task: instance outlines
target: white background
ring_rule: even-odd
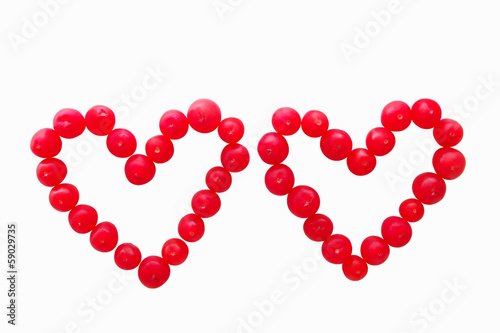
[[[5,270],[5,233],[7,222],[18,222],[19,260],[18,327],[6,325],[7,280],[0,282],[1,332],[110,332],[133,331],[193,332],[447,332],[499,332],[498,201],[498,133],[500,98],[500,61],[498,5],[493,0],[458,1],[402,0],[394,6],[388,1],[268,1],[260,0],[134,1],[70,1],[55,8],[48,19],[39,2],[33,1],[1,2],[0,131],[2,145],[0,218],[1,268]],[[156,291],[143,288],[134,271],[125,275],[114,265],[112,253],[103,254],[91,249],[87,235],[74,234],[67,222],[67,214],[55,212],[47,201],[49,189],[38,183],[34,171],[39,160],[29,150],[30,137],[40,128],[51,126],[53,114],[66,106],[85,112],[96,103],[115,107],[118,125],[135,132],[141,154],[147,138],[159,134],[158,121],[165,110],[176,108],[185,111],[198,97],[216,100],[225,116],[241,117],[247,127],[243,142],[253,155],[247,171],[234,175],[232,189],[222,195],[222,210],[207,221],[205,237],[190,247],[190,256],[184,265],[173,268],[170,280]],[[468,165],[462,178],[448,182],[448,192],[441,203],[427,207],[424,219],[413,225],[413,240],[403,249],[393,249],[387,263],[370,269],[365,280],[355,283],[346,280],[340,268],[314,256],[319,246],[303,235],[302,221],[288,212],[285,198],[270,195],[262,182],[267,167],[256,156],[256,142],[270,127],[272,111],[286,105],[303,113],[316,108],[328,114],[331,126],[349,131],[356,147],[363,146],[366,133],[380,123],[380,112],[386,103],[399,99],[411,104],[424,96],[438,101],[447,115],[461,122],[466,134],[458,148],[466,155]],[[82,202],[97,208],[100,220],[116,223],[121,241],[136,243],[145,255],[158,254],[164,241],[176,235],[177,221],[188,211],[191,195],[204,187],[205,171],[219,163],[219,153],[223,146],[215,133],[203,135],[190,131],[184,140],[175,143],[176,154],[169,164],[158,166],[155,180],[140,188],[127,183],[123,170],[124,161],[110,156],[103,141],[87,135],[65,143],[60,157],[73,164],[66,180],[79,188]],[[383,218],[396,214],[400,202],[411,196],[411,182],[420,172],[431,171],[430,133],[414,126],[397,136],[397,146],[391,154],[378,160],[376,171],[365,177],[352,176],[343,162],[331,162],[322,156],[318,141],[299,133],[288,140],[292,149],[286,163],[294,168],[297,184],[309,184],[321,194],[321,211],[333,219],[336,232],[350,236],[356,254],[364,237],[379,233]],[[394,9],[381,28],[372,12]],[[347,58],[340,48],[350,43],[358,52]],[[158,82],[148,79],[149,71],[161,71]],[[358,32],[367,28],[370,35],[364,42]],[[281,295],[276,305],[270,306],[271,294]],[[223,3],[228,11],[218,12],[213,5]],[[132,107],[125,104],[126,95],[132,95]],[[141,88],[145,79],[155,87]],[[397,176],[398,183],[390,183],[387,178]]]

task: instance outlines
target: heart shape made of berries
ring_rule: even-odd
[[[57,112],[53,120],[53,128],[45,128],[36,132],[32,138],[30,148],[35,155],[44,159],[37,166],[36,173],[39,180],[43,185],[50,187],[49,201],[53,208],[61,212],[69,212],[68,216],[69,224],[75,232],[82,234],[90,233],[90,243],[98,252],[114,252],[114,260],[118,267],[125,270],[131,270],[138,267],[138,277],[147,288],[158,288],[166,282],[170,275],[170,266],[180,265],[186,260],[189,252],[186,242],[196,242],[203,236],[205,228],[203,219],[214,216],[220,209],[221,201],[217,193],[225,192],[230,188],[232,181],[231,173],[243,171],[248,165],[250,157],[247,149],[238,142],[244,135],[244,126],[241,120],[232,117],[221,120],[221,111],[217,104],[207,99],[201,99],[194,102],[188,109],[187,116],[177,110],[170,110],[164,113],[160,120],[160,130],[162,134],[154,136],[148,140],[145,146],[146,154],[135,154],[137,143],[133,134],[125,129],[115,129],[115,116],[112,110],[107,107],[98,105],[91,108],[84,117],[79,111],[72,109],[63,109]],[[135,185],[144,185],[153,179],[156,171],[156,165],[169,161],[175,152],[172,140],[182,139],[187,133],[189,128],[201,133],[209,133],[218,130],[219,137],[227,144],[221,152],[221,166],[212,167],[207,173],[205,179],[208,188],[195,193],[191,202],[193,212],[182,217],[178,226],[179,238],[172,238],[166,241],[161,250],[161,256],[152,255],[143,259],[140,249],[131,243],[123,243],[118,246],[118,231],[114,224],[106,221],[98,223],[98,213],[92,206],[79,204],[79,192],[73,184],[62,183],[67,174],[67,168],[64,162],[56,158],[62,148],[62,138],[71,139],[78,137],[87,129],[94,135],[105,136],[108,149],[114,156],[127,159],[124,168],[127,180]]]
[[[387,260],[391,247],[397,248],[405,245],[410,241],[412,234],[411,223],[419,221],[424,216],[424,205],[431,205],[440,201],[445,195],[446,185],[444,179],[449,180],[455,179],[463,173],[466,163],[465,158],[461,152],[454,148],[463,138],[463,129],[459,123],[451,119],[441,119],[442,113],[440,106],[435,101],[428,99],[420,99],[410,108],[405,102],[393,101],[384,107],[381,117],[382,126],[370,130],[366,138],[366,148],[353,148],[352,140],[345,131],[338,129],[329,129],[329,120],[323,112],[315,110],[307,112],[302,118],[296,110],[286,107],[278,109],[272,116],[272,124],[275,131],[265,134],[258,143],[258,152],[263,162],[272,165],[265,174],[265,183],[268,190],[274,195],[287,196],[287,204],[289,209],[295,216],[306,219],[303,225],[305,235],[313,241],[322,242],[322,254],[327,261],[334,264],[341,264],[344,275],[349,279],[355,281],[363,279],[368,271],[368,265],[379,265]],[[381,236],[368,236],[361,244],[361,256],[352,254],[352,245],[349,239],[341,234],[333,234],[333,224],[330,218],[325,215],[317,213],[320,206],[320,197],[312,187],[303,185],[295,186],[295,178],[292,169],[283,163],[289,154],[289,147],[285,136],[293,135],[301,128],[307,136],[320,139],[320,149],[326,157],[335,161],[346,160],[348,168],[354,175],[361,176],[369,174],[376,166],[376,156],[385,156],[394,148],[396,140],[393,132],[403,131],[413,123],[423,129],[433,129],[433,136],[441,148],[436,151],[432,160],[434,171],[420,174],[413,180],[412,189],[415,197],[403,201],[399,208],[399,216],[390,216],[382,222]]]

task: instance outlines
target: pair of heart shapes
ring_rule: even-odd
[[[45,128],[35,133],[31,141],[31,150],[36,156],[44,158],[37,167],[37,177],[42,184],[51,187],[49,201],[56,210],[69,213],[68,218],[71,227],[80,234],[90,233],[90,242],[95,249],[102,252],[114,252],[115,263],[122,269],[129,270],[137,268],[140,281],[148,288],[158,288],[168,280],[171,266],[181,265],[186,259],[189,252],[186,242],[196,242],[203,236],[205,228],[203,219],[214,216],[222,204],[217,193],[227,191],[231,185],[231,173],[241,172],[248,166],[250,157],[246,148],[238,142],[244,135],[243,121],[233,117],[223,119],[218,105],[209,99],[199,99],[190,106],[186,115],[177,110],[167,111],[160,120],[161,135],[153,136],[146,144],[146,154],[135,154],[137,143],[132,133],[124,129],[116,129],[114,112],[105,106],[94,106],[84,116],[75,109],[63,109],[54,116],[52,128]],[[441,119],[441,108],[433,100],[421,99],[410,108],[406,103],[397,101],[389,103],[382,111],[382,127],[375,128],[367,134],[367,148],[352,149],[352,141],[345,131],[329,128],[328,118],[321,111],[309,111],[301,118],[297,111],[290,108],[280,108],[273,114],[272,123],[276,131],[263,135],[258,145],[258,152],[263,162],[272,165],[265,177],[266,188],[275,195],[286,196],[289,209],[296,217],[305,218],[304,231],[311,240],[321,242],[324,257],[329,262],[341,265],[347,278],[354,281],[360,280],[366,276],[369,265],[378,265],[387,259],[390,247],[404,246],[412,235],[408,222],[417,222],[423,215],[423,204],[435,204],[444,197],[443,179],[456,179],[465,169],[465,159],[461,153],[451,147],[459,143],[464,132],[458,123],[450,119]],[[127,178],[132,184],[143,185],[153,180],[157,165],[169,161],[174,152],[173,142],[185,136],[189,128],[201,133],[218,132],[220,138],[227,144],[221,154],[221,165],[209,170],[205,178],[208,189],[201,190],[194,195],[191,202],[193,212],[180,219],[178,229],[180,238],[170,238],[162,247],[161,256],[150,256],[143,259],[140,250],[131,243],[118,244],[118,231],[112,222],[98,222],[97,212],[91,206],[79,204],[79,193],[74,185],[63,183],[67,170],[64,162],[56,158],[62,148],[62,138],[71,139],[80,135],[87,129],[95,135],[107,137],[107,147],[112,154],[120,158],[127,158],[124,169]],[[406,129],[412,121],[421,128],[432,129],[436,141],[443,147],[434,154],[433,163],[437,173],[424,173],[415,179],[413,188],[416,198],[405,200],[400,207],[400,217],[387,218],[382,227],[382,237],[370,236],[363,243],[360,257],[352,254],[352,247],[347,237],[333,233],[333,224],[329,218],[317,212],[319,208],[319,195],[309,186],[294,186],[293,171],[283,163],[288,154],[288,145],[285,137],[296,133],[300,128],[310,137],[321,138],[321,149],[327,158],[338,161],[346,159],[349,170],[359,177],[368,174],[376,167],[376,157],[388,154],[395,145],[394,133]]]

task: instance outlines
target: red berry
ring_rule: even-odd
[[[465,168],[466,164],[466,160],[463,154],[459,151],[455,149],[451,148],[441,148],[435,152],[432,162],[437,175],[443,179],[452,180],[458,178],[463,172]]]
[[[153,179],[155,174],[156,170],[155,164],[145,155],[138,154],[130,157],[127,161],[125,165],[125,172],[126,176],[130,183],[137,185],[142,185],[147,183]]]
[[[250,156],[248,151],[243,145],[236,143],[232,143],[225,146],[221,153],[221,162],[224,168],[233,173],[240,172],[244,170],[248,165],[250,160]]]
[[[141,252],[138,247],[130,243],[123,243],[117,247],[114,253],[114,258],[116,265],[120,268],[124,270],[130,270],[134,269],[139,266],[140,262],[141,262],[142,256]]]
[[[400,204],[399,211],[401,217],[405,220],[409,222],[416,222],[420,220],[423,216],[424,214],[424,208],[423,204],[419,201],[413,198],[404,201]]]
[[[361,176],[367,175],[373,171],[376,165],[376,158],[371,152],[366,149],[362,148],[353,149],[349,154],[347,158],[347,165],[349,169],[354,175]]]
[[[362,279],[367,275],[368,269],[368,265],[364,259],[356,255],[351,255],[342,265],[342,269],[344,274],[349,280],[354,281],[358,281]]]
[[[434,173],[427,172],[421,174],[416,177],[412,185],[412,189],[415,196],[419,201],[425,204],[429,205],[434,204],[442,200],[446,192],[446,186],[445,181]]]
[[[424,129],[428,129],[432,128],[436,126],[440,123],[442,112],[440,106],[435,101],[428,99],[422,99],[416,102],[415,102],[411,109],[413,122],[419,127]]]
[[[67,168],[64,162],[58,159],[54,158],[48,158],[41,161],[38,165],[36,171],[37,177],[41,184],[51,187],[55,186],[61,183],[65,178],[67,174]]]
[[[106,142],[109,152],[113,155],[120,158],[126,158],[131,156],[135,151],[137,147],[137,142],[135,136],[129,131],[125,129],[114,129],[107,137]]]
[[[328,158],[335,161],[339,161],[344,159],[348,156],[352,149],[352,141],[349,135],[345,131],[337,129],[329,129],[321,138],[320,147],[324,155]]]
[[[324,258],[329,262],[335,264],[341,264],[345,262],[351,255],[352,251],[352,245],[350,241],[346,236],[339,234],[335,234],[326,238],[326,239],[322,245],[322,253]]]
[[[206,175],[205,179],[207,187],[211,190],[215,192],[221,193],[227,191],[230,187],[232,183],[232,177],[230,173],[225,168],[221,167],[214,167],[209,170]]]
[[[361,249],[361,254],[363,258],[368,264],[373,265],[379,265],[386,261],[390,253],[390,249],[387,243],[381,237],[375,236],[369,236],[362,242]]]
[[[113,223],[107,222],[101,222],[95,226],[90,235],[90,243],[94,249],[100,252],[109,252],[113,250],[116,246],[118,242],[118,233],[117,229]]]
[[[267,188],[272,194],[280,196],[288,194],[292,189],[295,181],[293,172],[287,165],[281,164],[271,166],[265,175],[265,184]]]
[[[170,275],[170,269],[169,265],[165,261],[165,260],[158,256],[149,256],[144,259],[139,266],[138,273],[138,277],[142,284],[148,288],[154,289],[159,287],[163,285],[168,279]]]
[[[333,231],[333,224],[330,218],[325,215],[321,214],[315,214],[306,219],[304,223],[303,228],[304,232],[308,238],[314,241],[325,241],[327,237],[331,235]]]
[[[287,204],[289,209],[292,213],[298,217],[303,218],[307,218],[313,215],[318,211],[320,204],[320,198],[317,192],[312,188],[308,186],[295,186],[289,193],[287,197]]]
[[[284,161],[288,155],[289,151],[289,147],[287,142],[285,138],[281,135],[275,132],[271,132],[266,134],[260,139],[257,149],[262,161],[268,164],[278,164]]]
[[[396,141],[395,137],[393,133],[387,129],[383,127],[377,127],[370,130],[366,138],[366,146],[370,152],[377,156],[383,156],[388,154],[394,148]]]
[[[93,228],[97,225],[98,219],[98,215],[96,210],[92,207],[88,205],[78,205],[69,212],[68,219],[69,223],[71,227],[74,231],[78,233],[83,234],[87,233],[93,230]]]
[[[219,136],[224,142],[229,143],[236,143],[243,137],[244,133],[244,125],[242,121],[238,118],[230,117],[222,120],[218,127],[218,132]]]
[[[410,240],[412,236],[412,229],[409,223],[401,218],[394,216],[386,218],[382,224],[381,231],[383,239],[387,242],[388,245],[399,248],[407,244]]]
[[[36,132],[32,138],[30,145],[32,152],[37,156],[43,158],[49,158],[58,155],[62,148],[62,141],[58,134],[57,134],[55,130],[49,128],[45,128]]]
[[[219,125],[221,121],[221,113],[220,109],[217,104],[210,100],[206,99],[199,99],[192,104],[189,108],[187,117],[190,125],[195,131],[202,133],[208,133],[214,131]]]
[[[200,216],[193,214],[188,214],[183,217],[180,221],[178,227],[178,233],[182,239],[188,242],[195,242],[202,238],[203,234],[204,234],[205,228],[204,222]]]
[[[434,127],[433,131],[433,135],[435,139],[438,144],[444,147],[452,147],[458,144],[462,140],[464,133],[462,126],[454,120],[450,119],[441,119],[438,125]]]
[[[201,190],[194,194],[191,203],[192,208],[195,214],[196,214],[203,218],[208,218],[214,216],[220,209],[221,205],[221,201],[218,195],[214,191],[208,190]]]
[[[305,134],[310,137],[314,137],[314,138],[323,136],[328,130],[329,124],[328,118],[324,113],[320,111],[313,110],[306,113],[302,119],[302,129]]]
[[[86,127],[85,120],[83,116],[79,111],[72,109],[67,108],[63,109],[56,113],[53,120],[53,126],[58,135],[61,137],[69,139],[77,137],[83,133]]]
[[[87,113],[85,117],[85,122],[87,127],[90,132],[98,136],[103,136],[107,135],[112,132],[115,125],[115,116],[112,110],[105,106],[98,105],[91,108]]]
[[[283,107],[275,111],[272,117],[272,123],[273,127],[276,131],[278,133],[282,135],[292,135],[296,133],[300,129],[301,123],[301,118],[298,112],[291,108],[287,107]]]
[[[170,139],[169,139],[163,135],[158,135],[151,138],[147,141],[145,149],[146,149],[146,154],[153,162],[158,163],[164,163],[170,160],[174,153],[174,147]]]
[[[49,194],[49,201],[53,208],[61,212],[67,212],[73,209],[77,204],[79,200],[79,193],[76,187],[71,184],[64,183],[55,186],[51,190]]]
[[[385,106],[382,112],[381,117],[381,122],[384,127],[392,132],[405,130],[411,123],[412,118],[411,113],[410,107],[405,103],[401,101],[393,101]]]
[[[180,139],[185,136],[189,128],[189,124],[186,116],[181,112],[177,110],[169,110],[163,114],[160,120],[160,130],[164,136],[172,140]]]
[[[187,259],[189,252],[188,245],[182,240],[177,238],[168,239],[164,244],[162,248],[162,256],[165,261],[170,265],[179,265],[183,263]]]

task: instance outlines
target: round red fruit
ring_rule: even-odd
[[[162,135],[158,135],[151,138],[147,141],[145,149],[146,149],[146,154],[153,162],[158,163],[164,163],[170,160],[174,153],[174,148],[173,144],[170,139]]]
[[[170,265],[179,265],[183,263],[187,259],[189,252],[188,245],[182,240],[177,238],[168,239],[164,244],[162,248],[162,256],[165,261]]]
[[[82,114],[78,111],[73,109],[65,108],[56,113],[53,120],[53,126],[58,135],[61,137],[69,139],[77,137],[83,133],[86,127],[85,120]]]
[[[94,249],[100,252],[109,252],[113,250],[116,246],[118,242],[118,233],[117,229],[113,223],[107,222],[101,222],[95,226],[90,235],[90,243]]]
[[[424,204],[429,205],[434,204],[442,200],[446,192],[446,186],[445,182],[442,178],[437,175],[433,173],[428,172],[420,174],[416,177],[412,185],[412,189],[415,196],[418,200]]]
[[[55,130],[49,128],[45,128],[36,132],[33,136],[30,145],[32,152],[37,156],[43,158],[50,158],[58,155],[62,148],[62,141],[58,134],[57,134]]]
[[[403,246],[407,244],[410,240],[412,236],[412,229],[409,223],[401,218],[399,217],[393,216],[385,219],[382,224],[381,231],[383,239],[387,242],[388,245],[398,248]]]
[[[243,137],[244,133],[244,125],[242,121],[238,118],[230,117],[222,120],[218,127],[218,132],[219,136],[224,142],[229,143],[236,143]]]
[[[153,289],[161,287],[168,279],[170,275],[170,268],[163,258],[156,256],[149,256],[144,259],[139,266],[138,273],[138,277],[142,284],[148,288]]]
[[[176,140],[182,138],[187,134],[189,127],[188,119],[183,113],[177,110],[169,110],[163,114],[160,120],[159,127],[160,125],[160,130],[164,136],[172,140]]]
[[[367,274],[368,270],[368,266],[365,260],[357,255],[351,255],[342,265],[342,269],[344,274],[349,280],[354,281],[358,281],[364,278]]]
[[[221,206],[221,201],[219,197],[216,192],[209,190],[201,190],[194,194],[191,203],[192,208],[195,214],[203,218],[208,218],[214,216],[219,210]]]
[[[454,120],[450,119],[441,119],[441,121],[434,127],[433,131],[433,135],[435,139],[438,144],[444,147],[452,147],[460,143],[463,137],[464,133],[462,126]]]
[[[325,215],[321,214],[315,214],[306,219],[304,223],[303,228],[304,232],[308,238],[314,241],[325,241],[327,237],[328,237],[332,234],[334,227],[332,222],[330,218]]]
[[[287,204],[290,211],[296,216],[302,218],[307,218],[313,215],[318,211],[320,204],[320,198],[317,192],[312,188],[308,186],[304,186],[300,185],[293,188],[289,193],[287,197]]]
[[[288,155],[289,151],[289,147],[287,142],[285,138],[281,135],[275,132],[271,132],[266,134],[260,139],[257,149],[262,161],[268,164],[278,164],[284,161]]]
[[[270,167],[265,175],[265,184],[267,188],[272,194],[280,196],[288,194],[292,190],[295,181],[293,171],[286,165],[282,164],[278,164]]]
[[[96,210],[92,207],[88,205],[78,205],[71,210],[68,216],[69,223],[72,229],[77,233],[84,234],[92,231],[97,224],[98,220],[98,215]]]
[[[222,167],[214,167],[209,170],[206,175],[205,179],[207,187],[211,190],[215,192],[220,193],[227,191],[230,187],[232,183],[232,177],[229,171]]]
[[[110,153],[115,156],[121,158],[126,158],[131,156],[135,151],[137,147],[137,142],[135,136],[129,131],[125,129],[114,129],[107,137],[106,141],[107,147]]]
[[[335,264],[342,264],[351,256],[352,252],[352,245],[350,241],[346,236],[339,234],[335,234],[328,237],[324,242],[322,246],[322,253],[324,258],[329,262]]]
[[[125,172],[126,176],[130,183],[137,185],[143,185],[151,181],[154,177],[156,170],[155,164],[147,156],[139,154],[137,154],[130,157],[127,161],[125,165]]]
[[[348,156],[352,149],[352,141],[349,135],[345,131],[337,129],[330,129],[321,137],[320,146],[321,150],[326,157],[330,159],[335,161],[339,161],[344,159]]]
[[[361,254],[363,258],[368,264],[373,265],[379,265],[386,261],[390,253],[390,249],[388,245],[385,240],[380,237],[376,236],[369,236],[362,242],[361,249]]]
[[[399,211],[401,217],[405,220],[409,222],[416,222],[420,220],[423,216],[424,214],[424,208],[423,204],[419,201],[413,198],[404,201],[400,204]]]
[[[322,136],[328,131],[329,123],[327,116],[323,112],[315,110],[313,110],[306,113],[302,119],[302,130],[307,136],[316,138]]]
[[[452,180],[457,178],[464,172],[466,164],[466,160],[463,154],[459,151],[455,149],[451,148],[441,148],[435,152],[432,162],[437,175],[442,178],[448,180]]]
[[[37,177],[41,184],[51,187],[55,186],[61,183],[65,178],[67,174],[67,168],[64,162],[58,159],[54,158],[48,158],[41,161],[38,165],[36,171]]]
[[[278,133],[282,135],[292,135],[296,133],[300,129],[301,123],[301,118],[298,112],[291,108],[287,107],[283,107],[275,111],[272,117],[272,123],[273,127],[276,131]]]
[[[359,176],[363,176],[368,174],[372,172],[376,166],[376,158],[371,152],[366,149],[362,148],[353,149],[349,154],[347,158],[347,165],[349,170],[355,175]]]
[[[378,127],[369,131],[369,132],[366,138],[366,146],[370,152],[377,156],[383,156],[388,154],[394,148],[396,141],[394,134],[389,130],[383,127]]]
[[[200,216],[193,214],[188,214],[181,219],[178,226],[178,233],[182,239],[188,242],[195,242],[201,239],[204,233],[205,229],[204,222]]]
[[[384,127],[388,130],[394,132],[398,131],[402,131],[409,127],[412,121],[411,110],[409,106],[405,103],[401,101],[393,101],[385,106],[382,112],[381,117],[381,122]]]
[[[105,106],[99,105],[93,107],[86,113],[85,118],[85,122],[87,127],[90,132],[98,136],[103,136],[107,135],[112,132],[116,122],[115,116],[112,110]]]
[[[214,131],[219,125],[221,121],[221,113],[220,109],[216,103],[210,100],[206,99],[200,99],[191,104],[188,110],[187,118],[190,125],[195,131],[202,133],[208,133]]]
[[[71,184],[64,183],[56,186],[52,188],[49,194],[49,201],[52,207],[58,211],[63,212],[67,212],[73,209],[77,204],[79,200],[79,193],[76,187]]]
[[[248,150],[243,145],[236,143],[232,143],[225,146],[221,153],[221,162],[224,168],[229,171],[234,173],[243,171],[248,165],[250,161],[250,156]]]
[[[130,270],[134,269],[139,266],[140,262],[141,262],[142,256],[141,252],[139,248],[133,244],[129,243],[123,243],[117,247],[114,253],[114,258],[116,265],[120,268],[124,270]]]
[[[434,101],[430,99],[421,99],[414,103],[411,110],[412,114],[412,119],[415,124],[419,127],[424,129],[428,129],[432,128],[436,126],[440,123],[442,112],[439,104]]]

